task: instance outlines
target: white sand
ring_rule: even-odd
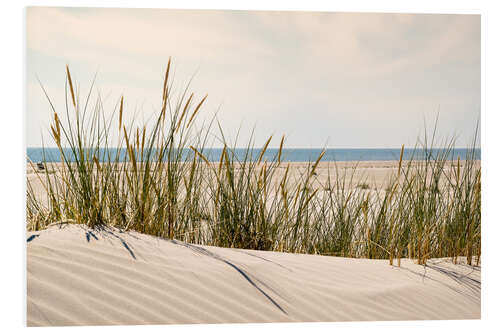
[[[231,249],[192,245],[180,242],[164,240],[136,233],[121,233],[117,230],[91,231],[81,226],[69,225],[62,227],[54,226],[44,231],[28,233],[27,252],[27,321],[29,326],[71,325],[209,323],[316,321],[408,320],[429,319],[480,319],[481,268],[462,265],[455,265],[443,259],[430,260],[427,267],[419,266],[408,260],[402,260],[400,268],[389,266],[388,260],[371,260]]]

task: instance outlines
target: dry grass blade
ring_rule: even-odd
[[[74,92],[73,85],[70,72],[69,67],[70,66],[66,65],[66,71],[69,84],[72,101],[74,107],[76,108],[75,94]]]
[[[192,146],[190,146],[190,149],[194,151],[203,161],[209,165],[210,165],[210,163],[206,157],[194,147]]]
[[[123,95],[120,100],[119,117],[119,131],[120,131],[122,126],[123,112]]]
[[[310,174],[314,174],[315,171],[319,163],[323,157],[326,151],[324,149],[320,154],[316,161],[311,169],[311,170]]]
[[[93,158],[93,161],[96,166],[99,172],[100,170],[101,172],[101,167],[99,161],[95,155]]]
[[[166,71],[165,74],[164,80],[163,89],[162,101],[166,101],[168,94],[168,80],[170,68],[171,62],[171,58],[169,58]]]
[[[398,167],[398,178],[400,177],[401,167],[402,167],[402,163],[404,152],[404,143],[401,148],[399,160]]]
[[[202,99],[193,112],[193,113],[190,118],[186,126],[186,128],[189,128],[191,123],[199,110],[204,102],[208,96],[209,95],[204,95],[206,96]]]
[[[224,147],[220,156],[219,164],[219,168],[218,173],[219,171],[219,177],[220,177],[222,170],[224,158],[226,155],[227,146],[225,144]]]
[[[259,155],[258,162],[259,163],[261,162],[264,155],[272,138],[272,136],[270,136],[263,147]]]
[[[182,113],[179,119],[176,127],[175,132],[178,132],[181,126],[182,121],[184,118],[194,94],[192,93],[186,102]]]
[[[281,139],[279,148],[278,157],[278,163],[281,163],[281,159],[282,153],[284,142],[285,136],[283,135]]]
[[[167,68],[165,74],[163,86],[162,102],[162,106],[160,114],[160,120],[165,121],[166,110],[169,97],[168,82],[170,67],[171,61],[170,57],[168,63]]]

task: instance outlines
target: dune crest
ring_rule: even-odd
[[[400,268],[389,266],[388,260],[370,260],[211,247],[161,239],[133,232],[124,233],[112,228],[93,230],[77,225],[62,225],[27,234],[27,326],[106,325],[217,323],[331,321],[463,319],[479,319],[481,302],[481,268],[459,264],[455,265],[445,259],[430,259],[426,267],[417,265],[410,260],[402,259]]]

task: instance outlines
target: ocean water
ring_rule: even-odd
[[[400,154],[400,149],[385,148],[369,149],[327,149],[321,161],[384,161],[399,160]],[[302,162],[315,161],[323,149],[301,149],[287,148],[282,151],[282,161],[295,162]],[[33,162],[40,162],[44,160],[47,162],[61,162],[60,151],[56,148],[27,148],[27,157]],[[467,158],[481,160],[481,151],[478,147],[474,151],[464,148],[455,148],[447,154],[447,159],[454,160],[460,157],[461,161]],[[430,154],[434,156],[444,153],[444,149],[434,149],[425,151],[422,149],[412,149],[404,150],[403,160],[407,160],[411,159],[420,160],[424,159]],[[223,149],[217,148],[205,149],[202,153],[211,161],[219,161]],[[279,149],[271,148],[264,153],[263,160],[270,161],[277,158]],[[119,161],[123,161],[127,160],[125,150],[111,149],[111,156],[114,160],[119,152]],[[234,151],[235,157],[240,161],[244,160],[247,153],[246,149],[236,148]],[[250,152],[250,158],[255,160],[259,157],[260,150],[256,149]],[[65,149],[64,153],[67,159],[71,160],[72,153],[70,149]],[[185,149],[184,152],[185,158],[191,158],[193,151]]]

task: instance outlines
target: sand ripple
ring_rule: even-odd
[[[430,260],[427,267],[418,266],[409,260],[402,260],[402,268],[388,266],[388,261],[356,259],[219,248],[158,239],[153,237],[136,233],[123,233],[114,229],[92,231],[80,226],[71,225],[62,227],[54,226],[45,231],[28,233],[27,252],[27,326],[102,325],[212,323],[387,320],[452,319],[480,319],[481,268],[453,264],[443,259]]]

